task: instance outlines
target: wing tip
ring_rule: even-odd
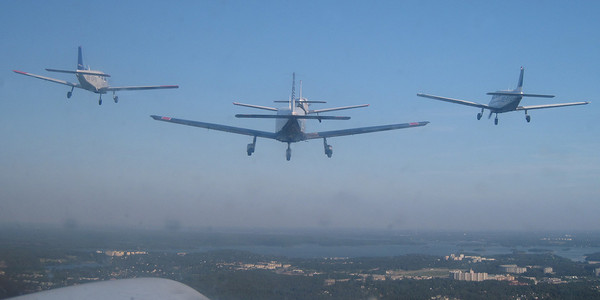
[[[155,120],[170,121],[171,119],[171,117],[162,116],[154,115],[149,116]]]
[[[13,72],[20,74],[27,75],[27,73],[22,71],[17,70],[13,70]]]

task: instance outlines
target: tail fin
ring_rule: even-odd
[[[85,70],[85,68],[83,64],[82,53],[82,48],[80,45],[78,48],[78,62],[77,69],[80,70]]]
[[[524,69],[522,66],[520,70],[520,75],[517,87],[515,90],[515,91],[522,92],[523,81]]]
[[[295,105],[295,71],[293,74],[293,79],[292,90],[290,102],[290,110],[294,109]]]

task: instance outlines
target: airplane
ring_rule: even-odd
[[[492,95],[492,98],[488,105],[478,103],[464,100],[443,97],[419,93],[418,92],[417,96],[470,106],[481,108],[481,112],[477,114],[477,120],[480,120],[485,109],[491,110],[488,116],[489,120],[494,113],[495,115],[494,125],[498,125],[498,114],[501,113],[515,111],[524,111],[526,120],[529,123],[531,119],[527,112],[529,110],[549,108],[590,104],[590,102],[577,102],[539,105],[525,106],[518,106],[523,97],[530,97],[553,98],[555,95],[532,94],[522,92],[524,68],[522,66],[520,70],[520,75],[516,89],[512,90],[505,90],[487,93],[487,95]]]
[[[33,74],[21,71],[13,70],[15,73],[66,85],[71,87],[71,89],[67,94],[67,98],[71,98],[74,88],[79,88],[93,92],[100,95],[98,103],[102,105],[102,94],[106,94],[108,92],[113,92],[113,99],[116,104],[118,101],[118,96],[114,93],[121,90],[139,90],[178,88],[178,85],[145,86],[136,86],[110,87],[106,78],[111,76],[101,71],[92,70],[88,67],[84,67],[82,56],[82,47],[78,46],[78,60],[77,69],[74,71],[69,70],[51,69],[47,68],[46,70],[50,72],[54,72],[74,74],[80,83],[74,83],[62,80]]]
[[[228,132],[245,135],[254,137],[252,143],[247,145],[247,153],[249,157],[254,153],[256,144],[257,137],[272,139],[282,142],[287,143],[286,158],[289,162],[291,158],[291,151],[290,144],[297,142],[314,139],[323,139],[324,149],[326,155],[331,158],[333,152],[332,146],[327,143],[327,138],[334,137],[391,130],[424,126],[429,123],[428,121],[365,127],[337,130],[305,133],[305,121],[308,119],[321,120],[347,120],[351,117],[343,116],[324,116],[319,113],[365,107],[369,105],[367,104],[313,110],[309,108],[310,104],[317,103],[327,103],[323,101],[310,101],[302,96],[302,83],[300,80],[300,93],[297,99],[295,95],[295,73],[293,73],[292,93],[288,101],[274,101],[277,103],[287,103],[289,106],[282,108],[277,108],[233,102],[234,105],[266,110],[275,112],[275,114],[236,114],[236,118],[263,118],[276,120],[276,132],[269,132],[256,130],[202,122],[179,119],[164,116],[150,115],[155,120]]]

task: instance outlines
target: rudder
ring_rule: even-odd
[[[82,53],[82,48],[80,45],[78,48],[78,62],[77,69],[80,70],[85,70],[85,68],[83,64]]]

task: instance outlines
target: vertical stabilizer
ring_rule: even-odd
[[[293,110],[295,106],[295,71],[293,74],[293,79],[292,90],[291,97],[289,105],[290,105],[290,110]]]
[[[520,75],[518,83],[516,90],[516,91],[521,92],[522,92],[523,81],[524,69],[522,66],[520,70]]]
[[[80,45],[78,48],[78,62],[77,69],[80,70],[85,70],[85,68],[83,64],[82,53],[82,48]]]

